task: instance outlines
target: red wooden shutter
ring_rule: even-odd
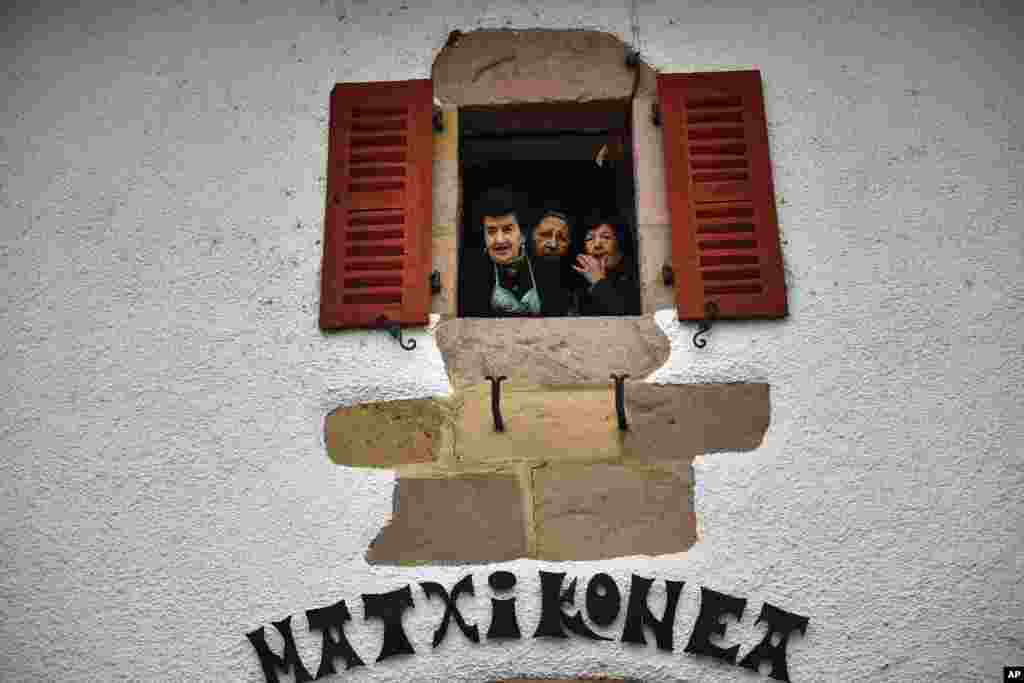
[[[727,72],[659,75],[657,79],[663,126],[668,201],[672,224],[672,247],[677,286],[678,317],[681,321],[706,319],[706,303],[715,302],[720,318],[778,318],[788,314],[760,71]]]
[[[426,325],[430,308],[429,273],[432,208],[432,84],[430,80],[336,84],[331,94],[324,247],[319,325],[323,329],[382,326],[386,321],[408,325]]]

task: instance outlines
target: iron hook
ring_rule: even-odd
[[[391,323],[386,316],[379,316],[378,322],[383,323],[388,333],[399,342],[400,347],[405,350],[410,351],[416,348],[416,340],[410,338],[408,341],[408,346],[404,341],[403,343],[401,326],[396,323]]]
[[[700,323],[698,330],[693,337],[693,343],[696,348],[704,348],[707,344],[706,339],[697,337],[710,331],[712,326],[712,323],[719,311],[717,304],[713,301],[710,301],[705,304],[706,319]]]
[[[631,375],[624,373],[620,375],[612,374],[609,377],[615,381],[615,400],[618,422],[618,426],[621,431],[629,430],[629,426],[626,418],[624,402],[624,380]]]
[[[491,381],[491,402],[492,414],[496,432],[504,432],[505,430],[500,408],[500,382],[508,378],[503,375],[496,378],[489,375],[484,378]]]

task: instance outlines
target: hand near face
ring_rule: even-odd
[[[580,254],[577,258],[578,265],[572,265],[573,269],[584,277],[591,286],[604,279],[607,275],[607,266],[608,256],[604,256],[600,258],[584,254]]]

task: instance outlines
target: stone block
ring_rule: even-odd
[[[535,468],[534,473],[536,542],[538,559],[552,561],[595,560],[634,555],[658,555],[686,551],[697,539],[696,518],[691,508],[689,478],[678,472],[608,464],[569,465],[561,464]]]
[[[642,224],[638,232],[640,277],[643,290],[643,313],[647,315],[664,308],[677,308],[675,285],[664,285],[662,275],[662,265],[668,265],[674,267],[671,250],[672,243],[671,226],[664,224]]]
[[[625,455],[644,460],[677,460],[693,455],[721,451],[746,451],[755,449],[761,444],[770,422],[770,388],[766,383],[660,385],[637,382],[627,382],[623,392],[630,429],[624,443]]]
[[[395,483],[393,518],[371,544],[366,556],[369,564],[450,564],[500,562],[528,555],[524,503],[521,485],[517,477],[502,475],[479,475],[428,479],[400,478]]]
[[[443,321],[436,330],[436,338],[452,383],[456,387],[482,383],[487,375],[505,375],[510,379],[502,387],[530,384],[559,385],[589,383],[608,383],[611,372],[630,374],[631,378],[643,378],[666,363],[670,353],[670,341],[650,316],[640,317],[522,318],[461,318]]]
[[[457,251],[457,240],[454,227],[434,225],[432,241],[432,262],[431,269],[439,272],[441,277],[441,292],[431,294],[431,312],[453,318],[457,313],[457,270],[458,266]]]
[[[622,434],[618,429],[612,382],[603,385],[548,387],[510,383],[502,381],[500,405],[505,431],[496,433],[491,407],[491,390],[489,382],[465,388],[461,396],[462,404],[455,431],[455,459],[460,465],[501,464],[520,462],[589,462],[614,459],[622,455]]]
[[[659,101],[656,95],[642,96],[638,95],[633,102],[633,144],[637,207],[637,224],[670,224],[670,218],[667,200],[663,142],[663,128],[655,126],[652,120],[652,106]]]
[[[618,459],[687,464],[697,455],[715,451],[745,451],[759,447],[770,421],[769,385],[763,384],[656,385],[627,381],[623,387],[628,430],[619,430],[612,383],[552,387],[513,384],[506,381],[501,383],[500,410],[505,429],[501,433],[494,430],[490,382],[464,387],[460,397],[461,405],[455,427],[455,461],[462,465],[504,465],[517,462],[597,462]]]
[[[337,409],[328,415],[325,421],[325,440],[328,456],[337,464],[359,467],[393,468],[400,465],[438,461],[444,457],[446,449],[451,450],[453,420],[448,405],[438,399],[413,399],[365,403]]]
[[[635,71],[625,64],[625,44],[611,33],[583,30],[528,30],[482,29],[461,34],[441,51],[434,62],[432,72],[435,95],[444,103],[458,106],[534,102],[580,102],[594,100],[627,99],[632,95]],[[643,63],[640,68],[651,70]]]

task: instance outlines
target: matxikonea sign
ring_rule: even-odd
[[[724,594],[702,586],[700,608],[684,651],[690,654],[708,656],[758,672],[761,662],[771,663],[770,678],[789,682],[786,658],[788,637],[795,631],[805,634],[809,618],[785,611],[765,602],[755,623],[764,622],[768,627],[763,639],[737,663],[738,645],[726,648],[711,644],[711,635],[725,636],[726,626],[718,620],[726,614],[740,620],[748,600]],[[276,654],[268,647],[263,626],[247,634],[261,663],[267,683],[278,683],[278,673],[293,673],[296,683],[320,679],[336,673],[335,660],[342,659],[347,670],[365,664],[346,638],[345,625],[352,618],[344,599],[332,605],[306,611],[309,627],[322,633],[322,657],[315,677],[310,674],[299,657],[290,626],[290,616],[274,624],[283,641],[283,654]],[[583,617],[584,610],[592,625],[602,629],[614,623],[621,611],[622,595],[613,577],[598,572],[588,581],[583,608],[569,614],[564,609],[574,607],[577,581],[574,577],[563,590],[566,574],[541,571],[541,617],[532,637],[566,639],[572,634],[592,640],[615,641],[594,631]],[[685,582],[666,580],[666,603],[660,619],[650,611],[647,598],[654,579],[632,575],[620,642],[646,645],[645,629],[650,629],[658,649],[672,652],[676,606]],[[377,662],[399,655],[415,653],[402,624],[403,613],[415,606],[410,584],[393,592],[361,595],[365,620],[380,619],[385,629]],[[434,649],[444,641],[452,621],[470,642],[481,642],[477,624],[467,624],[456,603],[461,595],[475,595],[472,573],[458,581],[449,593],[440,583],[426,581],[419,584],[427,599],[438,598],[444,602],[445,613],[433,636]],[[491,623],[485,635],[487,640],[522,639],[516,611],[516,597],[491,597]],[[505,570],[491,573],[487,582],[497,595],[514,589],[517,576]]]

